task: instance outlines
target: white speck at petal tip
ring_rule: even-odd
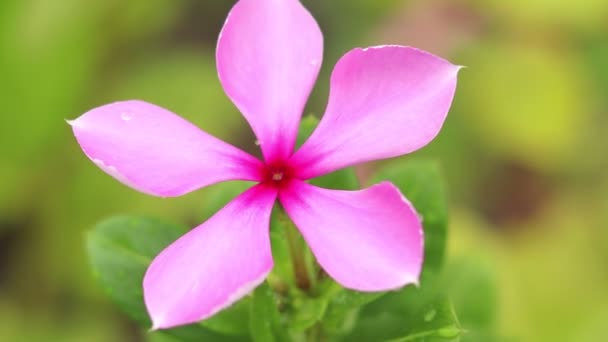
[[[157,319],[152,321],[152,325],[148,331],[148,333],[150,333],[159,330],[163,324],[162,322],[165,320],[161,319],[158,319],[157,317]],[[161,318],[163,318],[162,316]]]
[[[79,127],[79,125],[77,123],[78,119],[74,119],[72,120],[68,119],[64,119],[65,122],[69,125],[73,127]]]
[[[413,285],[417,288],[420,288],[420,277],[416,277],[415,279],[410,279],[412,278],[408,276],[407,280],[408,279],[409,279],[406,285],[408,284],[412,284]]]

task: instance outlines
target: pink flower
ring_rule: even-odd
[[[240,0],[232,9],[220,35],[217,48],[217,69],[224,90],[250,124],[260,143],[264,162],[204,132],[167,110],[142,101],[124,101],[97,107],[71,122],[76,138],[86,155],[103,170],[130,187],[155,196],[178,196],[214,183],[231,180],[249,180],[257,183],[232,201],[207,221],[183,236],[160,253],[148,268],[143,283],[145,302],[155,328],[166,328],[202,320],[227,307],[262,283],[273,267],[269,236],[270,211],[277,199],[303,235],[323,269],[344,287],[361,291],[385,291],[418,282],[423,260],[423,234],[421,222],[414,209],[393,184],[384,182],[359,191],[327,190],[308,184],[306,180],[358,163],[399,156],[417,150],[431,141],[439,132],[453,99],[459,67],[426,52],[409,47],[383,46],[352,50],[339,60],[332,74],[329,102],[322,120],[312,135],[297,152],[293,152],[301,114],[321,65],[323,45],[319,26],[298,0]]]

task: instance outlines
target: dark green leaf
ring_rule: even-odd
[[[361,310],[357,324],[351,334],[346,337],[344,341],[377,341],[384,340],[407,341],[450,341],[462,334],[462,329],[455,315],[451,302],[446,295],[436,289],[439,284],[429,284],[427,288],[417,288],[413,286],[409,286],[400,291],[387,294]]]
[[[94,273],[112,300],[131,317],[146,327],[151,325],[143,302],[142,281],[146,269],[153,258],[164,248],[186,232],[186,227],[165,223],[148,218],[120,216],[109,219],[100,223],[87,236],[87,247]],[[208,321],[175,329],[165,330],[159,333],[166,333],[187,341],[209,340],[216,341],[242,341],[242,337],[236,337],[225,336],[211,330],[213,327],[223,332],[230,332],[234,334],[243,333],[241,312],[242,308],[237,304],[220,315],[214,317],[209,327],[203,326]]]
[[[342,288],[332,280],[328,280],[332,283],[332,288],[326,291],[334,293],[328,294],[331,298],[328,304],[328,308],[322,322],[324,332],[331,336],[338,336],[345,335],[353,329],[360,309],[363,305],[367,304],[379,298],[385,294],[384,292],[368,293],[354,291]]]
[[[99,280],[111,298],[130,316],[145,325],[150,325],[150,321],[147,315],[143,300],[142,283],[143,275],[152,258],[165,247],[180,236],[186,231],[185,227],[168,224],[146,218],[124,217],[115,217],[99,223],[88,235],[87,244],[88,252],[95,275]]]
[[[443,260],[447,226],[447,209],[443,181],[435,163],[426,161],[403,162],[386,167],[375,177],[375,181],[389,180],[398,187],[407,198],[411,201],[422,218],[425,231],[425,255],[424,278],[434,276],[439,270]],[[339,289],[330,301],[326,314],[323,320],[323,326],[326,333],[337,336],[349,333],[354,327],[361,307],[380,298],[385,293],[361,293],[344,289]]]

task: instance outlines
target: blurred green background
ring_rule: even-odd
[[[608,157],[608,1],[496,0],[421,0],[399,1],[343,0],[325,1],[303,0],[320,24],[325,36],[325,63],[306,112],[322,114],[327,96],[329,75],[337,59],[352,47],[389,43],[411,45],[431,51],[467,68],[461,72],[455,102],[442,132],[432,144],[414,155],[440,159],[449,187],[451,221],[448,253],[450,262],[474,258],[493,274],[496,291],[482,298],[496,301],[497,311],[485,317],[504,336],[516,341],[608,341]],[[144,214],[194,225],[200,224],[208,196],[217,186],[174,199],[153,198],[128,189],[95,167],[82,153],[64,119],[74,118],[99,104],[136,97],[167,107],[217,136],[257,154],[254,139],[243,119],[225,96],[216,77],[214,57],[215,41],[224,19],[234,1],[159,0],[1,0],[0,5],[0,277],[0,341],[141,341],[143,333],[111,304],[93,280],[84,251],[84,233],[102,218],[117,214]],[[475,294],[480,284],[472,280],[463,290]]]

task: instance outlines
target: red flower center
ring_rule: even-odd
[[[264,173],[263,183],[270,184],[280,189],[287,185],[288,181],[293,178],[293,173],[289,165],[285,162],[277,162],[270,164],[266,165]]]

